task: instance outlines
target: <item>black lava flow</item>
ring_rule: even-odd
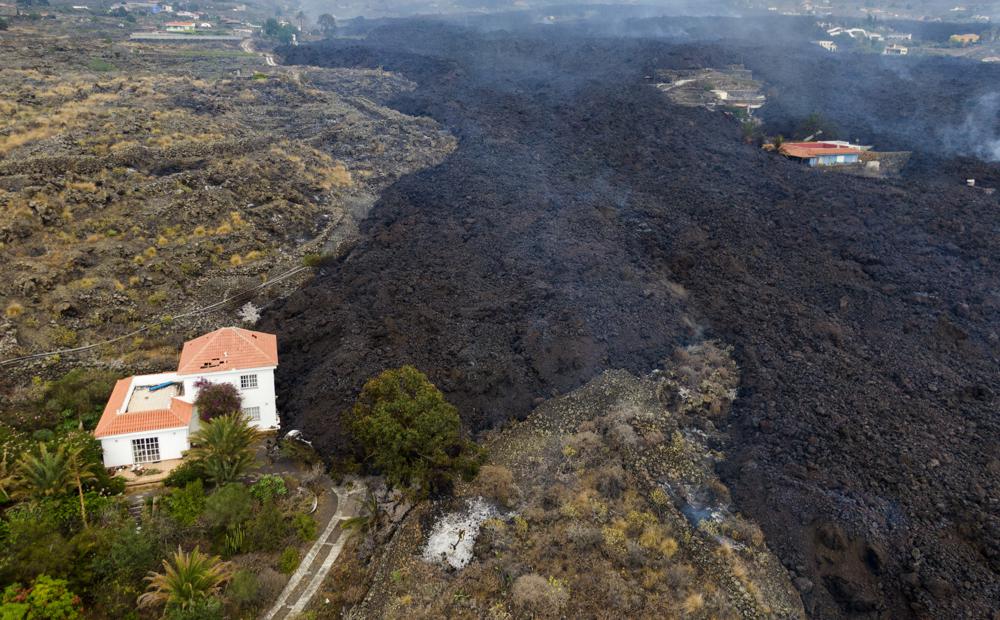
[[[528,414],[540,400],[571,390],[607,368],[648,372],[679,346],[714,337],[733,346],[743,378],[729,428],[732,440],[723,474],[739,510],[761,523],[771,546],[796,578],[812,617],[988,617],[1000,599],[1000,517],[998,513],[998,326],[1000,322],[1000,211],[996,196],[964,186],[961,177],[968,168],[996,180],[997,165],[949,155],[943,135],[921,130],[941,112],[971,106],[983,77],[975,64],[915,58],[891,69],[873,56],[845,55],[835,62],[795,40],[767,45],[734,32],[731,42],[600,36],[574,29],[482,29],[413,19],[371,26],[364,37],[285,49],[285,62],[333,67],[380,67],[405,74],[419,87],[388,104],[404,112],[436,118],[459,138],[459,147],[443,164],[399,180],[378,201],[352,250],[266,316],[263,325],[280,336],[279,390],[287,428],[301,428],[331,460],[350,450],[338,421],[367,379],[385,368],[411,363],[424,370],[458,407],[468,427],[476,432]],[[737,123],[723,114],[671,105],[646,80],[654,68],[691,68],[744,62],[769,84],[769,127],[792,125],[799,116],[822,109],[839,126],[894,149],[915,148],[914,163],[900,178],[880,180],[814,172],[742,143]],[[914,124],[902,123],[881,107],[892,100],[907,105]],[[851,76],[883,83],[831,92]],[[710,30],[703,20],[677,21],[681,31]]]

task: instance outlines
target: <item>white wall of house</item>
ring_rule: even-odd
[[[203,378],[213,383],[229,383],[235,386],[240,393],[244,410],[248,412],[254,408],[258,408],[259,420],[253,420],[252,424],[261,429],[278,429],[280,424],[277,412],[274,382],[274,367],[208,373],[197,375],[181,375],[184,385],[184,399],[192,401],[197,397],[196,383]],[[241,377],[256,377],[256,387],[244,387]]]
[[[158,439],[160,460],[180,459],[183,452],[189,449],[189,428],[183,427],[174,429],[167,429],[106,437],[101,439],[105,467],[129,466],[134,465],[132,439],[155,437]]]

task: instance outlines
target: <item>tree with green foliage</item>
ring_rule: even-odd
[[[62,416],[64,429],[92,430],[99,420],[115,382],[115,374],[109,371],[86,368],[76,368],[50,383],[45,384],[43,392],[42,405],[47,412]]]
[[[294,25],[287,23],[283,24],[274,18],[270,18],[266,20],[262,30],[263,35],[268,38],[274,39],[284,44],[291,43],[294,36],[298,32]]]
[[[206,476],[217,485],[235,481],[253,467],[254,463],[253,447],[260,434],[241,413],[231,413],[208,421],[192,436],[191,441],[194,446],[189,454],[202,463]]]
[[[338,27],[337,21],[335,17],[328,13],[324,13],[319,16],[317,22],[318,25],[323,34],[328,37],[335,35]]]
[[[138,598],[138,607],[147,607],[164,605],[168,613],[173,609],[186,610],[195,607],[219,593],[224,585],[231,577],[233,572],[230,564],[222,561],[218,556],[210,556],[201,553],[197,547],[189,554],[179,547],[171,560],[163,560],[163,573],[151,572],[146,578],[148,585],[147,591]]]
[[[412,366],[405,366],[398,369],[388,370],[367,382],[347,418],[348,427],[365,451],[368,462],[386,477],[388,483],[416,498],[450,491],[457,473],[470,480],[478,468],[478,448],[461,436],[461,422],[457,411],[423,373]]]
[[[19,584],[11,584],[4,590],[0,610],[0,617],[4,620],[28,620],[35,619],[58,620],[74,620],[82,617],[83,609],[81,599],[69,590],[68,583],[64,580],[51,578],[45,575],[40,575],[27,587],[23,587]]]
[[[37,499],[65,494],[74,485],[69,465],[69,456],[64,446],[59,446],[53,453],[45,442],[39,442],[35,450],[23,453],[17,463],[15,475],[15,497],[19,499]]]
[[[0,16],[0,31],[4,31],[8,29],[8,21]]]
[[[228,414],[241,412],[242,406],[242,397],[233,383],[214,383],[202,378],[194,384],[198,391],[194,403],[201,420],[206,421]]]

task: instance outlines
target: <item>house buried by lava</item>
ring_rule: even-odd
[[[777,146],[773,144],[765,144],[763,149],[777,152],[787,158],[814,168],[866,176],[878,177],[897,174],[907,162],[910,156],[910,152],[875,152],[872,147],[836,140],[821,141],[784,142]]]
[[[676,104],[691,107],[704,107],[710,110],[725,109],[744,111],[751,113],[765,104],[766,98],[762,91],[762,84],[752,78],[752,72],[741,65],[732,65],[722,69],[709,68],[690,70],[657,70],[656,75],[656,87],[667,95]]]

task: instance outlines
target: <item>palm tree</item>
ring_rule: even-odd
[[[55,452],[49,451],[48,447],[44,442],[40,442],[36,453],[26,451],[19,459],[16,469],[16,475],[17,487],[15,491],[16,496],[23,498],[30,498],[51,497],[63,494],[74,485],[69,466],[69,459],[64,446],[60,446]]]
[[[202,428],[190,439],[195,446],[189,454],[196,459],[201,460],[209,477],[217,484],[222,484],[236,480],[254,465],[253,445],[259,439],[259,432],[249,424],[243,413],[233,413],[217,417],[204,423]]]
[[[358,516],[345,519],[341,522],[341,528],[345,530],[356,530],[365,533],[376,529],[381,519],[383,512],[374,493],[369,489],[366,493],[365,499],[362,503]]]
[[[18,461],[15,477],[0,477],[0,487],[6,492],[5,484],[10,480],[15,486],[15,496],[22,498],[39,498],[61,495],[74,488],[79,494],[81,521],[86,528],[87,520],[83,484],[98,479],[94,468],[95,464],[87,461],[83,453],[83,447],[73,447],[59,446],[55,452],[50,452],[47,444],[39,442],[37,455],[26,451]],[[3,468],[5,468],[5,452]]]
[[[7,460],[8,453],[5,447],[2,458],[0,461],[0,501],[6,501],[11,498],[11,494],[16,484],[16,477],[10,473]]]
[[[67,466],[70,477],[77,489],[80,505],[81,520],[84,527],[88,526],[83,487],[83,482],[90,482],[96,480],[98,476],[95,471],[95,463],[86,461],[84,456],[82,447],[70,448],[67,454]]]
[[[178,548],[171,561],[163,560],[163,572],[159,573],[151,571],[145,579],[148,583],[147,592],[138,597],[137,602],[140,608],[164,604],[169,607],[178,607],[186,609],[201,600],[214,595],[220,591],[224,583],[232,577],[233,571],[231,564],[224,562],[217,556],[209,556],[201,553],[197,546],[190,554]]]

